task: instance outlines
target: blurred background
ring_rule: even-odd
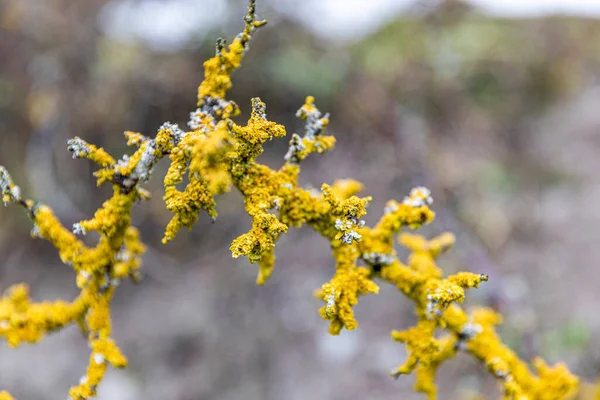
[[[237,122],[246,120],[252,96],[266,101],[269,119],[285,124],[289,135],[303,128],[293,115],[310,93],[321,110],[331,112],[330,132],[339,140],[335,151],[323,156],[311,156],[303,165],[302,183],[308,187],[350,176],[365,183],[365,194],[373,196],[366,222],[377,221],[388,198],[401,199],[415,185],[431,187],[437,220],[423,232],[430,236],[449,230],[458,236],[457,246],[439,262],[447,273],[464,270],[489,274],[491,281],[468,293],[467,307],[488,304],[507,315],[500,329],[503,339],[525,360],[539,354],[551,362],[562,361],[590,383],[600,374],[600,173],[600,1],[526,1],[258,0],[258,15],[270,22],[255,37],[242,69],[236,72],[230,97],[244,110]],[[356,308],[360,329],[331,338],[317,311],[320,304],[311,293],[334,273],[327,243],[308,229],[292,230],[278,242],[276,271],[265,287],[255,287],[256,266],[230,258],[229,243],[251,226],[238,193],[221,196],[215,225],[204,216],[190,233],[182,232],[172,244],[159,244],[169,216],[162,202],[161,180],[167,165],[161,163],[149,187],[154,198],[136,209],[134,219],[148,245],[142,285],[122,283],[114,302],[114,336],[131,363],[124,371],[109,371],[99,390],[100,400],[375,399],[423,399],[412,391],[413,376],[392,380],[387,373],[407,357],[403,346],[390,340],[389,330],[410,327],[415,321],[411,303],[392,287],[382,286],[380,295],[363,297]],[[109,194],[109,188],[96,188],[91,162],[71,159],[64,141],[77,135],[118,155],[128,152],[121,132],[131,129],[151,136],[165,120],[184,125],[193,109],[203,61],[213,55],[216,37],[231,38],[242,29],[245,0],[102,0],[77,2],[62,0],[0,0],[0,163],[8,168],[27,196],[48,203],[67,226],[90,216]],[[19,400],[63,398],[84,373],[89,351],[77,328],[72,326],[35,344],[12,350],[0,343],[0,388],[10,390]],[[35,300],[70,299],[77,294],[73,274],[47,242],[29,239],[30,223],[19,207],[0,209],[0,290],[22,281],[30,283]],[[483,367],[464,354],[442,366],[439,376],[440,399],[498,398],[498,388]],[[275,168],[282,164],[287,139],[269,143],[260,161]]]

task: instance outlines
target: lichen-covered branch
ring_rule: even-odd
[[[30,300],[27,285],[14,285],[0,301],[0,337],[4,337],[12,348],[24,343],[34,343],[42,339],[45,335],[72,323],[77,324],[87,336],[92,352],[87,370],[79,385],[72,387],[69,393],[71,399],[78,400],[88,399],[95,396],[97,387],[104,375],[108,363],[117,368],[126,366],[126,360],[111,338],[110,305],[115,289],[121,279],[129,277],[138,279],[141,260],[144,249],[136,229],[130,225],[131,207],[140,194],[135,190],[123,195],[121,185],[114,183],[114,195],[99,208],[92,219],[75,224],[73,230],[81,235],[94,230],[101,236],[95,247],[88,247],[58,221],[49,207],[29,200],[23,200],[14,195],[15,187],[8,173],[3,169],[2,182],[8,182],[6,200],[17,203],[25,207],[34,225],[32,236],[48,240],[57,250],[62,261],[73,268],[80,293],[78,297],[71,302],[60,301],[36,303]],[[112,167],[105,156],[98,158],[102,151],[86,145],[84,141],[77,141],[77,148],[72,147],[77,156],[90,158],[95,161],[104,160],[99,164],[106,168]]]
[[[395,377],[416,372],[415,389],[435,400],[437,394],[435,375],[439,367],[459,351],[464,351],[481,361],[498,380],[503,389],[505,399],[570,399],[577,393],[579,382],[562,363],[550,368],[540,358],[533,361],[534,371],[501,341],[494,328],[500,321],[500,316],[491,310],[482,308],[468,312],[460,306],[468,290],[489,279],[483,274],[464,272],[445,277],[434,260],[454,244],[454,237],[447,233],[430,240],[418,235],[400,232],[405,228],[414,230],[434,220],[431,192],[423,187],[414,188],[402,201],[389,200],[377,224],[370,228],[363,220],[372,197],[357,197],[363,185],[349,178],[322,185],[320,191],[303,188],[298,183],[299,165],[311,153],[323,154],[333,148],[335,139],[325,133],[330,117],[318,110],[313,97],[308,96],[296,115],[306,123],[304,135],[293,134],[280,169],[272,169],[255,161],[268,141],[286,136],[285,127],[267,119],[266,105],[258,98],[251,99],[252,113],[244,126],[230,119],[239,114],[239,106],[225,98],[231,84],[230,74],[239,67],[255,30],[267,23],[256,19],[254,1],[250,1],[243,31],[228,45],[221,39],[217,41],[216,55],[204,63],[204,79],[198,88],[197,108],[190,113],[189,132],[172,123],[164,123],[153,137],[130,131],[124,132],[128,145],[136,147],[132,154],[115,159],[104,150],[77,137],[67,142],[74,158],[88,158],[100,167],[95,173],[98,185],[111,184],[113,193],[90,219],[75,224],[72,229],[65,228],[46,205],[22,198],[21,191],[4,168],[0,166],[0,187],[4,204],[14,203],[23,207],[33,222],[32,236],[47,240],[57,249],[60,259],[74,270],[80,294],[72,301],[33,302],[25,285],[14,285],[0,300],[0,335],[12,347],[41,340],[45,335],[72,323],[77,324],[87,336],[91,351],[87,369],[80,382],[69,390],[70,399],[82,400],[94,397],[108,365],[117,368],[126,367],[127,361],[111,337],[111,301],[120,280],[128,278],[138,281],[144,248],[136,228],[131,225],[131,211],[135,202],[149,198],[149,193],[141,186],[152,177],[153,167],[164,158],[170,161],[164,180],[166,208],[174,215],[165,230],[163,242],[172,241],[181,228],[192,228],[204,210],[213,221],[217,216],[216,196],[235,188],[243,196],[245,210],[252,220],[248,232],[233,240],[230,249],[234,258],[244,256],[258,265],[257,284],[265,284],[274,271],[276,242],[291,227],[308,226],[329,242],[332,252],[334,269],[331,279],[314,292],[324,303],[318,313],[329,322],[329,332],[334,335],[359,327],[353,309],[361,295],[379,293],[378,281],[390,283],[414,303],[418,323],[408,330],[391,332],[393,339],[406,345],[409,357],[391,373]],[[412,252],[405,262],[398,259],[394,246],[394,236]],[[95,246],[89,247],[77,237],[93,231],[100,237]],[[0,400],[12,399],[6,392],[0,392]]]

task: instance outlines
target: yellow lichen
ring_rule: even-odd
[[[138,146],[145,141],[149,139],[140,133],[129,131],[125,131],[124,135],[127,140],[127,145],[130,146]]]
[[[392,331],[392,335],[393,339],[401,343],[405,343],[409,354],[408,358],[403,365],[392,371],[391,375],[397,378],[402,374],[409,374],[416,370],[416,377],[415,390],[425,393],[431,399],[436,399],[437,389],[435,385],[435,374],[441,363],[452,357],[456,354],[456,345],[457,338],[453,335],[446,335],[439,339],[434,336],[436,325],[435,321],[431,320],[420,320],[418,325],[405,331]]]
[[[130,225],[133,203],[150,197],[141,185],[151,177],[153,166],[160,160],[168,157],[170,164],[164,179],[166,208],[174,215],[165,230],[164,242],[171,241],[182,227],[192,228],[203,209],[213,220],[217,215],[215,197],[233,188],[243,195],[245,211],[253,219],[249,231],[231,242],[232,257],[246,256],[251,263],[258,263],[257,284],[265,284],[274,271],[276,241],[291,227],[309,226],[328,241],[332,250],[334,271],[331,279],[314,293],[325,303],[319,310],[321,317],[329,322],[329,332],[335,335],[359,327],[353,309],[360,295],[379,292],[378,280],[392,284],[414,303],[418,323],[405,331],[392,331],[392,337],[407,347],[408,359],[391,373],[394,377],[415,372],[415,389],[436,399],[435,375],[440,365],[461,350],[481,361],[498,380],[503,389],[505,399],[534,400],[571,399],[578,390],[579,380],[562,364],[550,367],[540,359],[533,360],[534,371],[501,341],[494,327],[502,321],[500,315],[489,309],[481,308],[468,312],[461,307],[467,289],[475,288],[488,279],[484,274],[461,272],[445,278],[435,259],[454,244],[454,235],[447,233],[430,240],[418,235],[401,233],[398,241],[411,251],[405,263],[398,259],[393,239],[403,228],[416,229],[434,220],[429,189],[418,187],[400,202],[389,200],[378,222],[372,227],[365,226],[364,217],[372,197],[358,197],[362,183],[348,179],[322,185],[320,190],[303,188],[298,184],[299,165],[310,153],[323,153],[333,149],[335,138],[323,134],[329,123],[329,114],[322,115],[310,95],[296,114],[304,123],[304,137],[293,133],[282,167],[272,169],[256,161],[267,141],[287,135],[284,127],[267,119],[265,104],[257,98],[252,99],[252,113],[246,125],[237,125],[230,118],[239,114],[238,106],[224,97],[231,84],[230,74],[239,67],[253,32],[266,21],[255,21],[254,1],[250,1],[244,29],[227,48],[222,40],[217,43],[217,55],[204,63],[204,80],[198,88],[198,108],[190,114],[190,131],[185,132],[176,125],[165,123],[152,138],[133,132],[124,132],[128,145],[138,147],[133,153],[117,161],[105,151],[78,138],[69,141],[68,147],[75,157],[87,158],[99,165],[98,182],[112,184],[113,194],[95,213],[92,219],[76,223],[72,232],[61,224],[48,206],[22,199],[20,191],[4,168],[0,166],[0,186],[3,202],[24,206],[34,225],[33,235],[47,240],[57,249],[60,259],[73,268],[80,293],[73,301],[33,302],[25,285],[12,286],[0,300],[0,334],[10,346],[37,342],[45,335],[72,323],[77,324],[87,336],[91,350],[86,375],[68,392],[72,400],[83,400],[95,396],[109,363],[114,368],[124,368],[128,362],[111,337],[111,302],[120,279],[140,279],[141,258],[145,250],[136,228]],[[89,247],[75,235],[96,231],[100,238],[95,246]],[[12,399],[8,393],[0,391],[0,400]]]
[[[239,68],[247,45],[255,29],[265,25],[267,21],[255,21],[255,2],[251,0],[248,12],[245,18],[245,30],[237,36],[227,49],[224,48],[224,41],[219,41],[217,48],[217,55],[204,63],[204,80],[198,88],[198,93],[199,107],[203,104],[205,98],[220,99],[224,98],[227,91],[232,86],[230,75],[235,69]],[[231,111],[227,109],[227,113],[222,117],[226,119]]]
[[[14,400],[14,399],[8,392],[4,391],[0,391],[0,400]]]
[[[369,293],[378,293],[379,287],[370,278],[370,273],[369,269],[356,266],[356,260],[358,256],[356,249],[350,246],[342,245],[338,245],[333,248],[333,253],[336,263],[336,271],[334,277],[319,290],[314,294],[327,303],[319,311],[323,319],[330,320],[329,333],[334,335],[338,335],[343,327],[350,331],[358,327],[358,322],[356,321],[352,307],[358,303],[358,296]]]
[[[22,342],[31,343],[37,342],[47,334],[72,323],[76,324],[87,334],[92,352],[86,376],[81,383],[70,390],[70,398],[79,400],[88,399],[95,395],[97,385],[103,378],[106,368],[105,360],[116,368],[125,366],[126,360],[111,340],[110,305],[115,289],[122,277],[138,277],[144,247],[135,228],[130,225],[132,204],[140,197],[140,191],[113,182],[113,196],[98,209],[92,219],[75,224],[73,231],[81,235],[94,230],[101,236],[94,247],[87,246],[59,222],[49,207],[29,200],[19,200],[14,196],[10,199],[25,207],[34,224],[32,235],[48,240],[57,250],[62,261],[71,266],[76,274],[76,283],[82,292],[71,302],[60,301],[35,303],[30,300],[27,287],[23,285],[14,285],[0,301],[0,337],[4,337],[10,346],[19,346]],[[105,170],[118,170],[118,163],[103,151],[78,139],[69,145],[77,157],[86,157],[96,162]],[[107,164],[112,159],[114,164]]]

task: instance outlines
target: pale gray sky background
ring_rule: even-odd
[[[217,27],[227,19],[231,11],[224,0],[149,0],[145,1],[123,0],[109,3],[102,15],[102,25],[109,34],[121,40],[142,40],[159,50],[168,51],[176,50],[201,31]],[[263,0],[264,3],[313,30],[316,34],[337,42],[346,42],[356,40],[371,32],[411,7],[433,7],[438,1],[424,0]],[[513,17],[533,17],[557,14],[565,14],[596,17],[600,16],[600,0],[470,0],[467,1],[489,15]]]

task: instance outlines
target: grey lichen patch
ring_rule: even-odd
[[[367,253],[363,254],[361,258],[372,267],[378,267],[380,268],[384,266],[390,265],[395,259],[394,255],[390,254],[386,254],[374,252],[370,252],[372,253]]]
[[[21,201],[21,191],[19,186],[15,185],[10,175],[6,169],[2,166],[0,166],[0,188],[2,195],[2,201],[6,207],[10,202],[16,202]]]
[[[190,119],[187,123],[191,130],[207,133],[213,131],[216,127],[218,121],[236,114],[239,112],[239,106],[233,101],[227,100],[220,98],[208,96],[204,96],[199,103],[200,107],[190,113]]]
[[[353,229],[358,226],[359,228],[364,226],[364,221],[354,218],[350,218],[343,220],[338,218],[335,222],[334,228],[342,233],[339,235],[339,239],[344,243],[351,244],[355,241],[360,241],[363,237]]]
[[[294,133],[291,138],[288,150],[284,157],[284,161],[294,164],[298,164],[300,160],[299,154],[306,149],[302,142],[302,138],[298,134]]]
[[[433,199],[431,196],[431,192],[428,188],[424,187],[417,187],[412,189],[410,195],[405,197],[402,203],[414,207],[419,207],[428,206],[433,203]]]
[[[75,160],[75,158],[80,158],[88,156],[90,154],[91,150],[90,144],[84,140],[78,137],[73,138],[68,140],[67,143],[67,147],[68,151],[72,152],[72,156]]]
[[[170,134],[171,139],[171,143],[176,146],[185,136],[186,132],[181,129],[178,124],[173,124],[169,122],[164,122],[161,126],[157,132],[164,131]],[[164,152],[166,150],[160,149]]]
[[[323,117],[319,110],[315,107],[308,107],[304,106],[297,111],[296,117],[303,119],[305,122],[305,133],[304,138],[312,139],[316,136],[322,133],[322,132],[329,122],[330,114],[326,113]]]
[[[354,240],[355,241],[358,241],[363,238],[360,234],[354,231],[348,231],[342,235],[341,240],[342,242],[348,244],[352,244]]]
[[[255,116],[265,121],[267,120],[266,111],[266,107],[265,103],[260,100],[260,98],[253,98],[251,99],[252,107],[252,112],[253,116]]]
[[[82,223],[75,223],[74,225],[73,223],[72,232],[76,235],[86,235],[87,231],[86,230],[81,224]]]
[[[316,152],[320,153],[327,151],[317,137],[323,133],[329,122],[329,113],[323,115],[314,105],[314,98],[309,96],[305,104],[297,111],[296,116],[304,121],[304,136],[302,137],[295,133],[292,135],[287,153],[284,157],[285,161],[291,164],[296,165],[305,158],[308,152]]]

